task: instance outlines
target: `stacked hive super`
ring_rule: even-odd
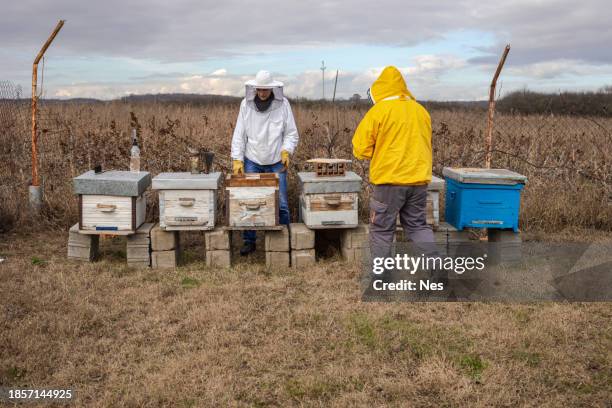
[[[171,267],[176,266],[180,258],[180,242],[179,231],[207,231],[215,236],[225,233],[223,229],[218,227],[216,232],[217,204],[217,193],[221,179],[221,172],[207,173],[169,172],[160,174],[153,179],[152,188],[159,191],[159,224],[154,228],[152,253],[153,267]],[[229,258],[229,245],[212,252],[207,244],[207,264],[219,264],[218,260]],[[214,238],[212,242],[218,242]],[[206,239],[207,243],[212,240]]]
[[[279,191],[279,176],[275,173],[247,173],[241,176],[231,175],[226,176],[226,202],[228,229],[233,230],[264,230],[265,237],[266,264],[268,268],[284,268],[289,266],[290,259],[289,252],[289,239],[287,227],[279,224],[279,207],[278,203]]]
[[[358,219],[358,204],[362,178],[352,171],[339,171],[335,167],[333,172],[321,171],[318,167],[316,172],[298,172],[298,178],[300,189],[300,218],[306,227],[313,230],[332,229],[342,229],[341,235],[341,250],[344,258],[350,261],[360,260],[363,249],[367,246],[368,229],[367,225],[360,225]],[[302,252],[293,257],[298,263],[300,257],[302,263],[314,262],[314,230],[313,233],[313,248],[301,248]],[[297,231],[301,231],[299,227],[291,227]]]
[[[98,235],[127,235],[127,260],[129,264],[150,265],[150,246],[148,236],[151,226],[144,223],[146,212],[146,201],[144,193],[151,183],[151,178],[148,172],[109,171],[96,173],[91,170],[73,179],[74,193],[78,195],[79,201],[79,221],[70,229],[68,244],[68,257],[76,260],[93,261],[97,256],[99,241]]]

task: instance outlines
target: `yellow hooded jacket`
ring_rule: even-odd
[[[431,128],[431,119],[426,109],[417,102],[406,86],[404,79],[397,68],[390,66],[385,68],[371,88],[370,95],[375,105],[368,111],[356,130],[352,140],[354,156],[358,159],[370,161],[370,183],[375,184],[412,185],[428,184],[431,180],[432,167]]]

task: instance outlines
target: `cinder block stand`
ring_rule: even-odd
[[[289,227],[291,254],[291,266],[295,268],[314,265],[316,261],[315,252],[315,231],[308,228],[302,223],[292,223]]]
[[[126,251],[127,257],[127,263],[130,265],[151,267],[151,231],[154,227],[154,223],[143,223],[137,230],[135,234],[129,235],[127,237]]]
[[[180,252],[180,241],[178,231],[165,231],[160,228],[159,224],[155,224],[150,233],[151,245],[151,268],[175,268],[178,264]]]
[[[519,232],[515,232],[511,229],[488,229],[487,232],[488,238],[488,242],[496,245],[491,245],[494,258],[502,262],[514,262],[519,261],[522,257],[522,239]]]
[[[77,223],[70,228],[69,232],[67,254],[67,258],[75,260],[89,262],[96,260],[99,255],[99,235],[79,234],[79,224]]]
[[[210,267],[215,266],[213,267],[229,268],[231,265],[231,231],[223,227],[216,227],[214,230],[206,231],[205,236],[206,264]]]
[[[360,224],[355,228],[342,230],[341,237],[341,252],[344,259],[350,262],[362,262],[364,251],[369,245],[369,226],[366,224]]]
[[[154,226],[154,223],[144,223],[137,229],[135,233],[131,234],[126,237],[126,244],[127,264],[137,266],[151,266],[151,232]],[[99,239],[100,235],[94,234],[83,234],[79,232],[78,222],[70,228],[68,242],[68,258],[81,261],[92,262],[99,257]]]
[[[282,229],[276,230],[265,230],[265,249],[266,267],[270,269],[287,268],[290,266],[290,253],[289,230],[286,225],[282,225]]]

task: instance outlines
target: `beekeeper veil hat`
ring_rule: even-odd
[[[271,73],[266,70],[261,70],[256,74],[255,78],[245,82],[246,92],[246,96],[247,100],[252,100],[256,93],[256,89],[272,89],[275,99],[282,100],[283,98],[283,88],[284,84],[282,82],[274,80]]]

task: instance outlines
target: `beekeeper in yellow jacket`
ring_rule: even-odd
[[[431,120],[427,110],[417,102],[407,87],[402,75],[397,68],[390,66],[385,68],[369,90],[369,94],[374,104],[359,124],[352,139],[354,157],[361,160],[370,160],[369,178],[373,186],[373,194],[370,200],[370,242],[373,253],[387,253],[392,243],[398,213],[407,238],[414,242],[434,242],[432,229],[426,222],[427,185],[431,180],[432,169]]]

